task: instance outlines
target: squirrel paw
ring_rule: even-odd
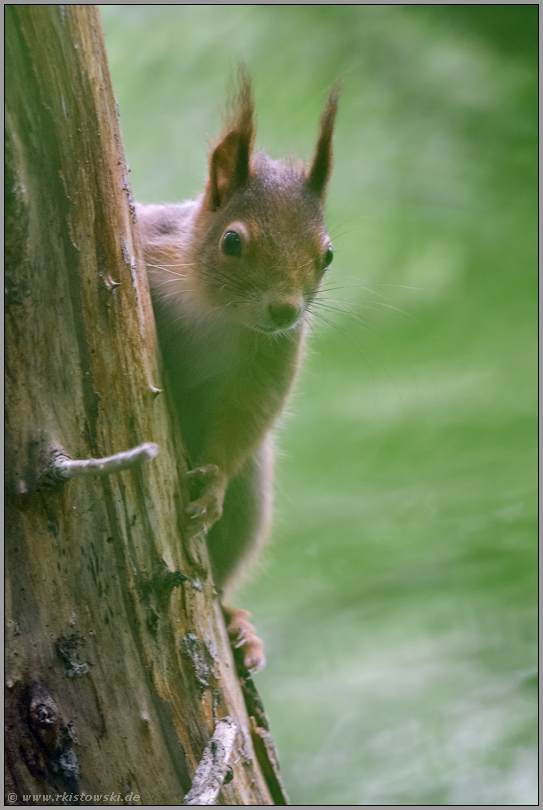
[[[254,626],[249,622],[250,612],[243,609],[226,608],[222,607],[227,621],[227,630],[231,644],[235,651],[239,650],[242,657],[244,667],[251,672],[256,673],[264,667],[266,661],[263,650],[263,644],[260,638],[256,634]]]
[[[201,467],[186,472],[191,500],[185,510],[188,520],[188,524],[192,533],[196,534],[203,530],[207,531],[221,517],[225,491],[222,474],[216,465],[211,464]]]

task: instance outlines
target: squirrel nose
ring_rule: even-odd
[[[295,324],[301,313],[300,308],[292,304],[283,303],[279,304],[268,304],[268,313],[271,320],[276,327],[281,328],[287,328]]]

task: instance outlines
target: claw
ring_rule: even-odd
[[[223,608],[227,621],[227,630],[233,650],[241,650],[243,657],[243,665],[248,671],[256,673],[264,667],[265,663],[265,657],[263,651],[263,645],[261,640],[256,634],[254,626],[249,622],[250,612],[241,609]]]
[[[207,508],[196,502],[192,502],[188,504],[185,510],[186,514],[193,519],[205,516],[207,511],[206,509]]]
[[[238,636],[238,641],[234,644],[234,648],[237,649],[241,648],[245,644],[247,635],[247,631],[241,631]]]
[[[246,654],[244,661],[246,668],[252,673],[256,674],[264,668],[265,664],[265,658],[261,650],[260,654],[254,657]]]

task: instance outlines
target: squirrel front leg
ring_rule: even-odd
[[[218,440],[211,449],[201,453],[202,460],[210,461],[187,472],[187,480],[191,500],[185,510],[188,520],[189,529],[193,535],[203,531],[209,531],[212,527],[222,516],[224,500],[229,483],[241,467],[250,449],[246,438],[245,442],[230,443],[231,436],[227,433],[220,434],[220,427],[215,426],[215,433],[219,433]],[[220,441],[220,435],[224,435],[224,441]],[[225,425],[224,430],[228,429]]]
[[[190,529],[195,533],[204,530],[208,531],[221,516],[226,491],[231,481],[238,476],[251,456],[263,443],[276,415],[281,410],[288,385],[283,384],[283,390],[271,391],[264,397],[255,385],[248,384],[245,380],[241,383],[234,378],[221,390],[215,407],[210,409],[207,421],[207,430],[196,460],[202,462],[187,474],[191,501],[186,509]]]
[[[191,534],[196,534],[202,531],[208,532],[221,517],[227,488],[233,474],[243,461],[242,450],[239,444],[229,447],[227,428],[223,425],[222,420],[217,420],[213,423],[213,429],[199,456],[204,463],[187,472],[187,480],[191,499],[185,510],[188,521],[188,527]]]
[[[213,414],[208,420],[207,434],[196,459],[200,464],[187,472],[187,480],[191,499],[185,510],[187,517],[189,530],[193,535],[203,531],[208,532],[215,523],[221,518],[226,491],[230,480],[243,463],[244,458],[248,451],[246,441],[233,439],[232,432],[236,438],[241,428],[230,420],[226,421],[224,415],[224,409],[228,412],[228,403],[224,401],[222,414]]]
[[[216,464],[208,464],[188,471],[186,475],[191,499],[185,510],[191,534],[196,534],[204,530],[207,531],[221,518],[224,499],[228,482],[226,476]]]

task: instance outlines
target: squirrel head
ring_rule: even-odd
[[[333,257],[331,241],[327,234],[324,219],[324,199],[332,168],[332,137],[339,92],[337,83],[331,90],[321,116],[318,139],[310,166],[294,160],[273,161],[263,152],[253,152],[255,134],[254,105],[250,79],[244,69],[240,68],[237,94],[231,99],[222,136],[210,155],[208,180],[201,203],[192,246],[195,259],[198,291],[208,304],[222,310],[225,316],[257,332],[277,334],[302,325],[307,310]]]

